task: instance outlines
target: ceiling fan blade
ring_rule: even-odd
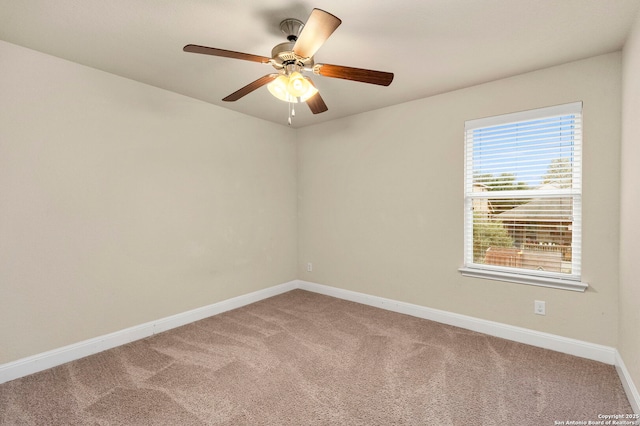
[[[320,93],[318,93],[312,97],[306,101],[306,102],[313,114],[318,114],[324,112],[325,112],[329,109],[320,95]]]
[[[222,99],[223,101],[230,102],[236,101],[255,90],[269,83],[275,79],[279,75],[276,73],[266,75],[252,82],[233,93]]]
[[[308,58],[312,57],[335,30],[342,22],[339,18],[321,9],[313,9],[298,38],[293,48],[293,52],[299,56],[304,58]]]
[[[210,55],[244,60],[262,63],[269,63],[271,58],[256,55],[238,52],[215,48],[190,44],[189,44],[184,46],[183,51],[193,53],[205,54]]]
[[[318,92],[313,96],[306,101],[306,102],[313,114],[318,114],[324,112],[328,110],[328,108],[324,101]],[[317,88],[312,80],[309,77],[308,80],[314,88],[318,89]]]
[[[393,73],[357,68],[336,65],[324,64],[316,64],[313,69],[314,74],[333,78],[337,78],[373,84],[385,86],[389,86],[393,80],[394,76]]]

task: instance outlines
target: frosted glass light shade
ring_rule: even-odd
[[[279,75],[275,80],[267,85],[268,90],[273,96],[283,101],[287,102],[291,102],[287,91],[287,87],[289,82],[289,78],[284,75]]]
[[[299,72],[294,72],[289,75],[289,82],[287,88],[288,93],[293,96],[297,98],[303,96],[307,91],[310,84]]]
[[[288,76],[283,74],[279,76],[272,82],[267,85],[268,89],[273,96],[283,101],[291,103],[305,102],[319,92],[311,83],[309,79],[303,76],[298,72],[294,72]]]

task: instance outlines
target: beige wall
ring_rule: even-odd
[[[621,205],[620,280],[620,327],[619,350],[636,386],[640,386],[640,280],[635,270],[640,256],[640,227],[638,223],[640,207],[640,15],[638,15],[632,32],[625,46],[623,65],[623,91],[621,189]]]
[[[285,282],[296,279],[296,147],[289,129],[0,41],[0,313],[0,364]]]
[[[617,344],[618,312],[618,242],[621,88],[621,54],[615,53],[534,72],[302,129],[305,138],[298,147],[299,239],[298,277],[305,280],[597,343],[612,346]],[[564,103],[584,101],[584,239],[583,277],[591,286],[583,293],[463,277],[456,271],[463,263],[463,130],[465,120]],[[533,315],[534,299],[547,301],[547,316]],[[306,262],[313,262],[313,272],[306,272]]]
[[[638,248],[637,238],[619,239],[621,72],[621,53],[601,56],[305,128],[296,131],[2,42],[0,42],[0,111],[0,259],[0,364],[298,278],[611,346],[618,345],[618,248],[623,250],[623,295],[638,297],[629,267]],[[462,263],[463,124],[464,120],[582,100],[585,120],[584,279],[591,285],[586,294],[462,277],[456,270]],[[637,307],[624,301],[619,341],[626,360],[638,355],[638,341],[632,330],[638,326]],[[624,148],[630,151],[623,170],[631,183],[639,180],[632,162],[638,130],[626,120]],[[625,63],[626,87],[638,87],[638,30]],[[634,186],[623,186],[623,224],[631,236],[630,217],[638,201]],[[547,316],[533,315],[533,300],[547,301]],[[637,99],[625,98],[626,116],[639,107]],[[306,262],[314,262],[314,272],[306,272]]]

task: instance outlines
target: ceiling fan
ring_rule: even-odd
[[[328,64],[314,63],[314,56],[319,49],[342,22],[338,17],[320,9],[314,9],[305,23],[291,18],[283,20],[280,25],[281,30],[287,35],[287,42],[276,45],[271,52],[271,57],[262,56],[191,44],[184,46],[183,51],[244,60],[272,65],[278,71],[259,78],[224,98],[223,101],[234,102],[266,84],[272,95],[290,104],[289,125],[294,112],[292,104],[305,101],[314,115],[328,110],[327,106],[310,78],[303,75],[304,70],[317,75],[385,86],[390,85],[394,77],[393,73]]]

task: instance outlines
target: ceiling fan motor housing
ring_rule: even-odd
[[[284,68],[288,65],[295,65],[301,68],[312,68],[314,64],[313,57],[309,58],[303,58],[297,55],[292,51],[296,41],[288,41],[277,45],[273,48],[271,53],[272,59],[271,63],[275,68],[279,70]]]

